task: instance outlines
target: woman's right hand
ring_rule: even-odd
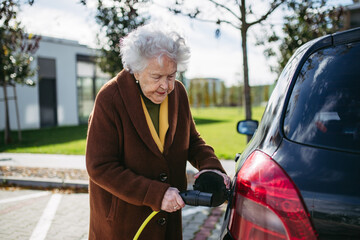
[[[185,204],[180,195],[179,196],[179,191],[177,188],[169,187],[167,191],[165,192],[164,197],[162,201],[161,208],[161,210],[168,212],[173,212],[177,211],[185,206]]]

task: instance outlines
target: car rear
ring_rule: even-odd
[[[237,174],[234,182],[233,197],[229,203],[223,227],[222,239],[360,239],[360,35],[360,28],[350,31],[337,34],[313,41],[298,51],[283,72],[269,102],[259,127],[237,164]]]

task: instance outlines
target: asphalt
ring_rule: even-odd
[[[87,191],[70,191],[66,189],[76,190],[88,188],[88,182],[85,165],[85,156],[79,155],[63,155],[16,153],[0,153],[0,181],[8,186],[18,186],[16,187],[0,187],[0,239],[71,239],[88,239],[89,199]],[[225,209],[225,204],[215,208],[186,206],[182,211],[183,221],[183,240],[218,239]],[[233,178],[235,164],[233,160],[220,160],[229,176]],[[187,170],[190,188],[192,183],[192,176],[198,171],[188,163]]]

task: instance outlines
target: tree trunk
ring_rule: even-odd
[[[4,95],[5,111],[5,127],[4,136],[5,144],[7,144],[11,143],[10,127],[9,114],[8,103],[7,90],[6,81],[4,81],[3,86]]]
[[[246,20],[246,9],[245,0],[242,0],[241,3],[240,9],[241,13],[241,23],[242,21],[241,28],[242,45],[243,57],[243,67],[244,89],[244,98],[245,112],[245,116],[246,120],[250,120],[252,118],[251,105],[251,95],[250,93],[251,91],[249,83],[248,67],[247,48],[247,34],[248,26]],[[247,136],[247,141],[249,142],[251,138],[251,136]]]
[[[21,128],[20,123],[20,117],[18,105],[18,102],[16,90],[16,86],[14,83],[13,87],[13,91],[15,104],[16,110],[17,121],[18,133],[18,141],[21,142],[22,140]]]

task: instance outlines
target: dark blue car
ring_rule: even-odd
[[[299,48],[289,61],[278,80],[259,125],[254,121],[240,121],[238,127],[238,132],[253,135],[247,147],[237,160],[235,177],[233,182],[232,195],[229,201],[222,229],[221,239],[266,239],[270,240],[301,239],[360,239],[360,28],[359,28],[315,39]]]

